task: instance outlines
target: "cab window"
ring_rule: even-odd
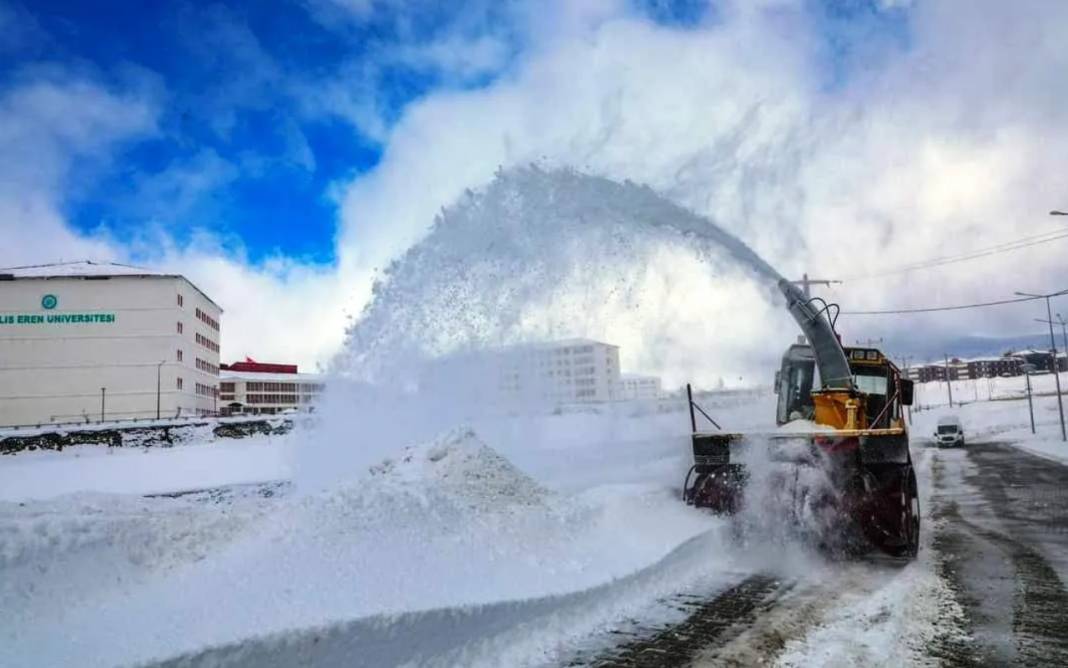
[[[868,394],[876,394],[885,396],[887,393],[887,378],[885,374],[879,375],[856,374],[854,378],[855,387],[861,392]]]

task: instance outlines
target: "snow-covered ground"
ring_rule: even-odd
[[[129,665],[183,655],[251,662],[326,656],[341,660],[355,652],[377,666],[406,662],[429,665],[551,664],[567,646],[650,609],[656,599],[699,586],[714,590],[759,569],[799,581],[794,597],[780,603],[784,626],[780,665],[898,665],[918,661],[923,644],[949,627],[939,622],[958,612],[938,575],[930,545],[930,453],[921,442],[947,407],[913,412],[916,460],[927,528],[920,559],[903,568],[833,567],[782,545],[735,545],[726,521],[680,504],[677,490],[690,463],[688,414],[678,407],[632,404],[554,415],[487,417],[392,450],[361,473],[329,487],[248,485],[294,478],[320,432],[299,430],[287,435],[143,450],[81,447],[0,458],[0,605],[0,665]],[[1025,401],[983,401],[957,408],[971,439],[1030,437]],[[700,403],[729,430],[769,430],[775,396],[762,391],[701,396]],[[1058,439],[1055,397],[1036,398],[1039,433]],[[144,494],[212,488],[236,484],[230,492],[147,498]]]
[[[953,381],[954,407],[949,407],[946,383],[917,384],[916,404],[925,410],[913,410],[913,438],[928,438],[935,430],[938,418],[944,415],[960,416],[967,439],[975,440],[995,440],[1008,443],[1037,454],[1068,463],[1068,444],[1062,440],[1055,377],[1051,374],[1031,376],[1035,434],[1031,432],[1029,411],[1024,377]],[[1068,373],[1060,373],[1061,387],[1068,393]],[[1068,395],[1064,399],[1068,411]]]
[[[160,449],[76,448],[0,458],[0,566],[0,605],[6,620],[0,632],[0,664],[121,665],[158,659],[256,637],[417,611],[559,597],[562,609],[543,603],[536,616],[570,610],[567,624],[514,656],[522,663],[544,658],[562,638],[586,635],[630,606],[639,607],[696,579],[712,577],[730,567],[729,558],[709,549],[676,553],[695,538],[720,544],[724,521],[680,504],[677,492],[689,463],[688,416],[682,411],[659,413],[630,409],[542,416],[521,421],[497,418],[400,450],[365,475],[326,490],[284,488],[267,497],[250,485],[223,497],[209,494],[146,498],[143,494],[288,478],[305,433]],[[724,406],[743,429],[745,418],[771,414],[772,396],[728,398]],[[579,601],[567,596],[592,591]]]
[[[92,492],[122,494],[155,494],[212,488],[226,485],[285,480],[291,476],[293,445],[290,436],[257,435],[241,439],[204,440],[170,448],[155,447],[146,449],[133,447],[113,448],[95,445],[76,446],[60,451],[35,451],[0,457],[0,500],[19,501],[48,498],[78,492]]]

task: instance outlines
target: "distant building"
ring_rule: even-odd
[[[121,264],[82,261],[0,269],[0,425],[18,425],[208,414],[216,410],[222,308],[184,277]]]
[[[319,374],[299,374],[297,365],[261,363],[248,359],[244,361],[221,366],[220,379],[220,412],[227,415],[246,414],[274,414],[293,409],[310,412],[324,389],[324,384]]]
[[[455,397],[463,395],[466,400],[488,404],[521,405],[541,403],[560,404],[610,401],[618,390],[620,375],[618,346],[587,339],[568,339],[558,341],[515,345],[497,349],[455,353],[443,357],[423,368],[418,383],[423,391],[441,393]]]
[[[620,381],[619,346],[580,338],[543,343],[515,346],[505,350],[500,358],[503,363],[500,370],[500,390],[503,395],[521,399],[532,394],[541,399],[559,402],[603,402],[612,400]]]
[[[951,362],[947,369],[944,363],[940,364],[922,364],[922,366],[916,368],[916,376],[921,383],[941,382],[944,383],[947,375],[950,380],[960,380],[971,377],[968,370],[968,364],[964,364],[957,360],[956,363]]]
[[[986,378],[1006,376],[1018,376],[1022,374],[1022,362],[1020,358],[1011,356],[972,359],[966,362],[970,378]]]
[[[630,374],[625,374],[621,377],[615,399],[626,400],[656,399],[660,397],[662,392],[662,383],[659,377],[653,376]]]
[[[921,383],[931,382],[935,381],[944,382],[948,379],[954,381],[972,378],[968,364],[957,358],[953,358],[949,363],[948,368],[945,363],[940,363],[921,365],[916,367],[914,372],[916,380]]]
[[[1035,350],[1031,349],[1012,353],[1013,357],[1020,359],[1024,363],[1030,364],[1034,366],[1036,371],[1045,372],[1051,372],[1053,368],[1053,356],[1050,350]],[[1068,360],[1063,353],[1057,353],[1057,367],[1058,371],[1064,371],[1068,370]]]
[[[948,368],[948,375],[951,380],[957,380],[1014,376],[1023,375],[1023,364],[1028,363],[1035,365],[1036,370],[1048,371],[1050,367],[1050,353],[1046,351],[1032,351],[1009,353],[1003,356],[978,358],[967,360],[951,359]],[[947,366],[943,363],[935,363],[910,368],[908,377],[920,382],[945,382],[947,375]],[[1062,355],[1058,355],[1058,361],[1062,370],[1068,369],[1068,364]]]

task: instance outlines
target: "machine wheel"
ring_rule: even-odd
[[[914,469],[910,466],[906,476],[905,485],[906,497],[902,517],[904,533],[906,540],[903,556],[912,559],[917,556],[919,549],[920,521],[920,508],[917,483]]]
[[[920,510],[915,473],[910,465],[901,475],[899,489],[894,494],[898,508],[898,529],[900,538],[891,545],[883,548],[890,556],[901,558],[913,559],[917,556],[919,548],[920,520]]]

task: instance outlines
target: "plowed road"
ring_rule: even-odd
[[[1068,466],[1026,453],[1005,443],[982,443],[955,450],[926,451],[932,458],[932,509],[925,530],[932,532],[933,566],[964,614],[943,622],[956,627],[953,633],[940,633],[920,651],[917,663],[938,666],[1068,666],[1068,521]],[[774,664],[790,640],[803,637],[817,626],[821,616],[847,593],[874,591],[890,580],[901,567],[876,561],[841,565],[842,577],[816,583],[758,574],[708,598],[680,597],[676,603],[692,611],[684,622],[661,628],[630,630],[624,640],[611,650],[573,659],[569,665],[606,667],[731,666]]]

